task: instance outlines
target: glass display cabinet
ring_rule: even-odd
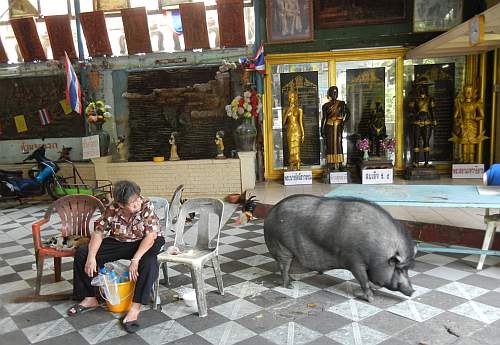
[[[396,138],[403,135],[403,59],[405,48],[382,48],[378,49],[344,50],[319,53],[297,54],[271,54],[266,56],[266,69],[268,73],[266,80],[265,107],[265,166],[267,179],[280,179],[287,166],[286,140],[284,140],[282,116],[288,105],[287,95],[292,89],[298,94],[299,104],[303,111],[304,135],[304,142],[301,147],[302,170],[312,170],[315,177],[322,175],[326,165],[325,150],[325,139],[321,135],[322,105],[328,102],[327,93],[330,86],[338,86],[338,99],[345,101],[350,111],[350,115],[345,124],[342,139],[343,163],[348,169],[354,167],[361,158],[361,153],[356,147],[357,141],[362,138],[368,138],[370,126],[377,115],[382,120],[378,123],[385,127],[385,138]],[[395,163],[396,169],[404,170],[403,148],[397,140],[396,151],[390,157]],[[372,152],[381,156],[382,152]]]
[[[429,92],[436,102],[435,112],[437,124],[433,131],[431,161],[439,170],[449,169],[456,156],[453,145],[449,140],[453,129],[453,111],[454,99],[462,89],[470,66],[465,57],[440,58],[413,60],[404,60],[406,48],[378,48],[376,49],[343,50],[315,53],[271,54],[266,56],[266,81],[264,126],[265,152],[265,175],[267,179],[280,179],[287,168],[287,151],[283,125],[283,115],[288,105],[288,93],[292,90],[297,93],[299,106],[303,109],[304,141],[301,147],[302,170],[312,170],[315,177],[320,177],[326,168],[325,141],[321,134],[322,105],[328,102],[327,95],[328,88],[335,85],[338,89],[338,99],[346,102],[350,115],[344,124],[342,139],[343,167],[353,170],[363,158],[363,152],[358,149],[357,143],[362,139],[369,138],[370,145],[369,152],[370,160],[375,159],[391,160],[397,173],[402,173],[411,162],[412,152],[409,136],[408,101],[414,92],[416,79],[426,77],[429,81]],[[394,138],[395,148],[387,150],[384,144]]]

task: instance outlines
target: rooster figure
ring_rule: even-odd
[[[253,213],[257,205],[257,201],[256,196],[251,196],[249,199],[245,200],[242,208],[242,212],[240,216],[237,220],[236,223],[241,224],[245,224],[253,219]]]

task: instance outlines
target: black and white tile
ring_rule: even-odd
[[[228,205],[229,212],[220,237],[220,259],[226,295],[221,296],[218,292],[213,270],[209,266],[204,270],[209,312],[207,318],[199,318],[194,307],[188,307],[179,297],[192,286],[188,270],[180,265],[169,265],[170,288],[161,285],[162,309],[156,312],[146,305],[141,314],[142,329],[134,335],[127,334],[119,324],[120,314],[110,313],[103,308],[75,317],[66,317],[66,310],[74,301],[13,303],[14,297],[32,294],[35,283],[34,258],[30,224],[42,217],[47,205],[42,203],[32,203],[0,211],[0,343],[13,344],[143,344],[147,345],[176,344],[250,345],[333,344],[353,345],[400,344],[497,344],[500,326],[500,258],[488,257],[484,271],[477,272],[474,268],[477,256],[418,253],[416,265],[410,272],[416,293],[410,298],[386,289],[376,290],[374,303],[368,303],[358,297],[362,294],[359,285],[350,272],[345,270],[330,270],[321,275],[294,269],[292,289],[283,289],[277,266],[268,252],[263,236],[263,220],[255,220],[245,226],[236,223],[240,211]],[[62,282],[53,282],[52,260],[47,261],[43,276],[42,294],[70,292],[72,288],[72,258],[64,258],[63,263]],[[59,223],[56,216],[44,229],[44,236],[55,234]]]

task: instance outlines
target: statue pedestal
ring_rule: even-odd
[[[361,179],[362,184],[393,184],[393,165],[392,160],[380,159],[374,159],[372,160],[364,160],[359,163],[359,167]]]
[[[421,167],[407,167],[404,177],[409,180],[431,180],[440,179],[440,177],[434,166],[425,167],[423,166]]]
[[[393,165],[392,160],[380,159],[372,159],[368,160],[362,160],[359,164],[359,168],[360,170],[371,169],[393,169]]]

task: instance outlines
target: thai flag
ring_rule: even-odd
[[[173,9],[171,10],[165,10],[164,12],[164,16],[166,16],[167,22],[167,27],[174,33],[178,36],[182,35],[183,33],[182,24],[180,14],[180,10],[178,9]]]
[[[47,109],[37,110],[37,115],[42,126],[45,126],[50,124],[51,122],[52,124],[52,118],[50,115],[50,114]]]
[[[261,43],[261,45],[257,51],[254,60],[255,58],[255,68],[257,72],[261,74],[265,74],[265,70],[264,51],[264,47]]]
[[[76,74],[73,68],[70,60],[68,56],[65,51],[65,58],[66,80],[66,100],[68,104],[74,111],[81,115],[82,111],[82,107],[81,90],[79,82]]]

